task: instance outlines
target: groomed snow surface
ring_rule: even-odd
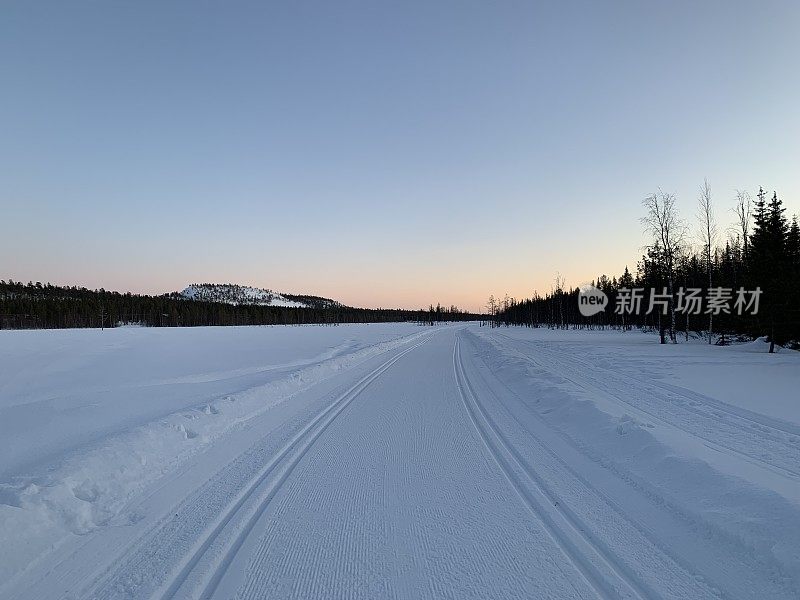
[[[800,352],[766,353],[763,343],[719,348],[699,342],[663,346],[647,333],[532,330],[455,324],[436,327],[393,325],[43,331],[0,331],[0,598],[460,598],[799,598],[800,587]]]

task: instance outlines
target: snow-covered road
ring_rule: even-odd
[[[7,580],[0,583],[3,598],[619,598],[798,598],[800,583],[800,423],[776,401],[760,412],[743,397],[727,401],[725,384],[716,396],[691,383],[691,366],[704,359],[708,377],[732,364],[755,373],[780,365],[769,373],[775,394],[796,388],[800,362],[794,354],[773,356],[687,344],[680,349],[660,347],[644,334],[551,332],[454,325],[437,328],[408,328],[347,344],[347,351],[297,353],[292,384],[273,381],[192,406],[181,398],[180,411],[149,426],[140,414],[127,432],[120,424],[97,450],[82,447],[51,469],[50,479],[17,472],[0,490],[0,529]],[[273,370],[253,367],[246,371],[246,383]],[[119,458],[127,449],[136,459],[131,465]],[[192,451],[163,440],[165,432]],[[186,375],[186,386],[203,378]]]

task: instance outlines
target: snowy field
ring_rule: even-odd
[[[434,327],[391,325],[41,331],[0,331],[0,597],[5,598],[733,598],[799,598],[800,587],[800,353],[788,351],[769,356],[762,342],[719,348],[699,342],[661,347],[654,336],[636,332],[592,332],[481,328],[477,324]]]

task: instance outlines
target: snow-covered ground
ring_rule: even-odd
[[[199,597],[294,598],[798,598],[800,586],[800,352],[767,353],[761,343],[720,348],[698,342],[662,347],[652,335],[638,333],[497,329],[457,324],[435,327],[396,324],[328,327],[280,327],[0,332],[0,598],[195,598]]]

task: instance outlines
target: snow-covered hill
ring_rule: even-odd
[[[202,301],[219,302],[236,305],[266,305],[284,307],[307,308],[326,308],[338,305],[339,303],[331,299],[305,295],[294,295],[278,293],[268,289],[258,288],[233,284],[217,284],[203,283],[190,285],[180,292],[180,295],[188,299]]]

